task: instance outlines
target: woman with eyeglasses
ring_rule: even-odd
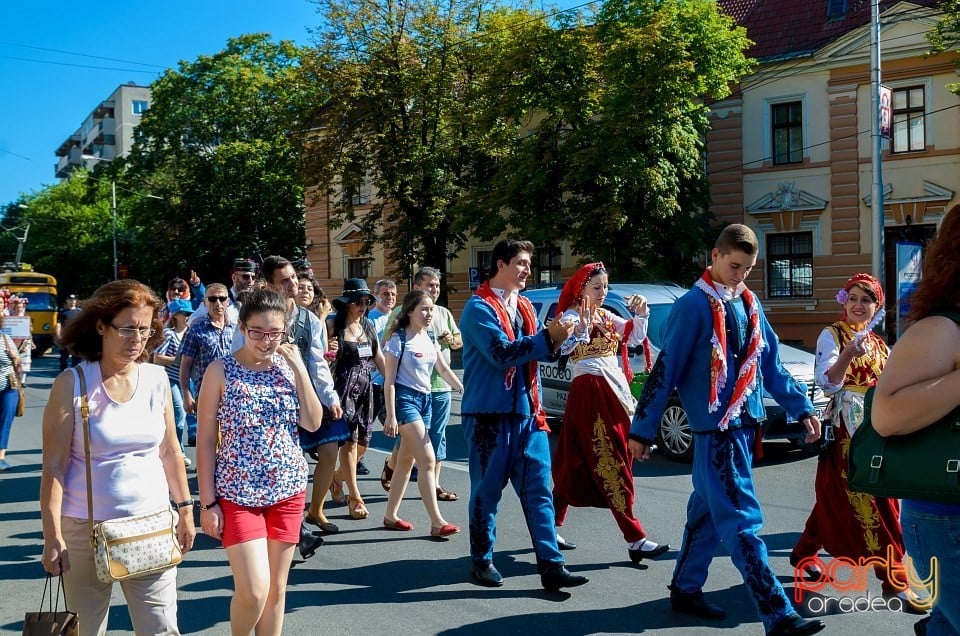
[[[334,474],[330,492],[335,502],[344,502],[344,481],[349,492],[349,513],[352,519],[365,519],[369,514],[359,490],[357,478],[357,461],[369,445],[373,433],[374,407],[372,375],[375,369],[383,372],[384,362],[374,325],[366,316],[367,310],[375,300],[364,279],[352,279],[345,281],[342,295],[333,300],[333,305],[337,312],[334,318],[327,321],[328,333],[340,343],[331,365],[335,389],[341,400],[343,411],[351,436],[339,449],[339,467]]]
[[[223,542],[234,577],[235,589],[230,606],[231,630],[233,634],[282,634],[287,577],[300,534],[308,478],[307,465],[300,448],[298,426],[316,431],[322,419],[322,408],[297,346],[285,342],[288,300],[272,289],[253,291],[242,303],[239,328],[244,337],[242,348],[225,358],[212,363],[205,374],[198,407],[197,467],[202,529],[206,534]]]
[[[49,574],[62,574],[69,608],[83,617],[78,632],[83,636],[106,633],[112,584],[98,581],[90,539],[84,432],[79,410],[81,402],[79,370],[84,374],[89,411],[91,490],[94,521],[154,513],[174,502],[178,513],[177,534],[181,549],[188,552],[194,543],[193,504],[175,428],[170,388],[164,368],[145,363],[147,356],[161,341],[159,313],[163,304],[150,288],[134,280],[119,280],[101,286],[62,330],[61,343],[82,360],[77,369],[64,370],[55,380],[43,416],[43,452],[40,500],[44,542],[42,565]],[[119,582],[136,634],[179,634],[177,623],[176,567]]]

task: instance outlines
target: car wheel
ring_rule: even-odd
[[[671,401],[665,411],[660,422],[658,433],[659,450],[668,458],[675,461],[690,461],[693,453],[692,433],[686,413],[682,406],[677,401]]]

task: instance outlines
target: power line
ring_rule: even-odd
[[[821,142],[802,147],[801,150],[806,151],[810,149],[834,143],[834,142],[857,137],[864,134],[872,133],[872,129],[866,129]],[[708,171],[708,175],[720,174],[726,172],[743,168],[755,164],[762,163],[773,160],[775,156],[772,155],[748,162],[743,162],[721,169],[713,171]],[[924,119],[936,114],[960,107],[959,103],[924,113]]]
[[[36,46],[12,42],[8,42],[0,41],[0,45],[4,45],[43,51],[59,53],[70,55],[123,63],[144,66],[148,66],[160,69],[164,69],[168,67],[160,65],[116,58],[101,56],[90,54]]]
[[[156,74],[156,72],[139,69],[130,69],[79,64],[73,63],[25,58],[16,56],[0,55],[0,59],[5,59],[53,65],[100,70],[118,71],[136,73]]]

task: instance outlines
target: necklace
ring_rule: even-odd
[[[351,324],[347,327],[346,334],[348,336],[354,341],[360,341],[363,335],[363,329],[359,322],[356,322]]]

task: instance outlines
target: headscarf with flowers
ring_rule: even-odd
[[[883,289],[878,279],[871,275],[866,273],[857,273],[848,280],[842,289],[837,292],[836,299],[838,303],[845,306],[849,296],[849,291],[852,286],[856,285],[867,291],[872,295],[877,302],[879,308],[883,308],[885,298]],[[844,306],[843,316],[843,320],[847,320],[846,308]]]

